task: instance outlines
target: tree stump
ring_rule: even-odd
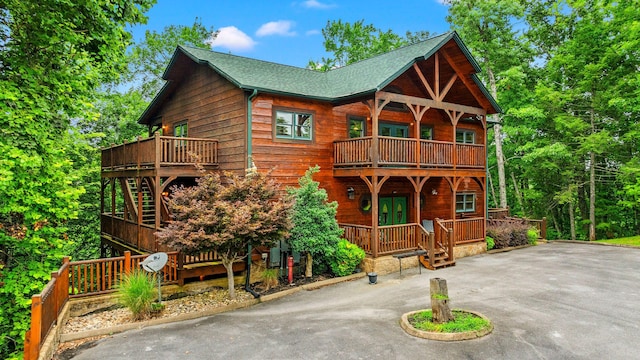
[[[445,279],[437,278],[430,278],[430,295],[433,319],[433,323],[437,323],[439,324],[455,320],[449,306],[449,301],[447,284]]]

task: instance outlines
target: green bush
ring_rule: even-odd
[[[337,276],[344,276],[352,274],[356,268],[364,258],[365,254],[364,250],[344,239],[341,239],[338,243],[335,252],[329,261],[332,272]]]
[[[487,250],[487,251],[491,250],[495,247],[495,243],[493,238],[489,236],[486,236]]]
[[[143,319],[149,316],[152,310],[152,305],[157,295],[157,290],[153,275],[140,270],[134,270],[129,274],[124,276],[118,287],[119,303],[128,308],[135,319]]]
[[[538,232],[537,230],[533,228],[529,228],[527,231],[527,235],[528,243],[531,245],[536,245],[537,243],[538,236]]]

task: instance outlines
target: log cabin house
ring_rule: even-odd
[[[189,154],[194,152],[206,168],[215,171],[229,170],[241,173],[254,166],[260,171],[273,170],[272,174],[284,186],[293,186],[309,167],[318,164],[322,170],[314,177],[339,205],[337,217],[346,239],[361,246],[372,259],[422,248],[429,252],[419,260],[430,268],[451,264],[458,253],[482,251],[485,247],[487,115],[499,112],[500,108],[476,76],[480,68],[456,32],[451,32],[325,73],[195,48],[179,46],[164,74],[166,83],[139,119],[139,123],[149,127],[149,138],[102,149],[102,205],[101,230],[104,255],[109,248],[112,254],[127,250],[142,253],[168,250],[156,243],[154,233],[170,218],[163,200],[174,184],[193,184],[198,173]],[[215,261],[215,253],[183,257],[180,266],[185,277],[224,271],[201,265]]]

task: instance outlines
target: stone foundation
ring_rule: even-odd
[[[361,263],[360,267],[362,271],[367,273],[371,272],[375,272],[379,275],[382,275],[400,271],[400,264],[399,260],[390,255],[374,258],[367,256]],[[454,258],[456,259],[481,254],[486,252],[486,242],[478,242],[474,243],[456,246],[454,249]],[[402,268],[404,269],[415,268],[420,264],[417,256],[402,258]]]

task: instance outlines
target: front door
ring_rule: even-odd
[[[379,197],[379,226],[406,224],[407,220],[407,197]]]

